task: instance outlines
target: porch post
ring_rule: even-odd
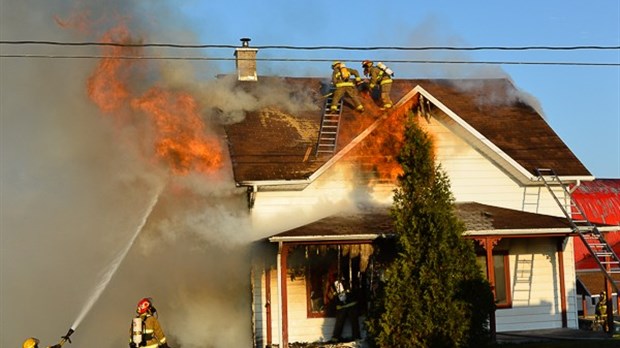
[[[486,254],[486,267],[487,277],[492,291],[494,302],[496,299],[495,278],[494,267],[493,248],[498,244],[502,237],[491,237],[487,236],[480,238],[474,238],[484,249]],[[490,333],[492,341],[496,341],[496,322],[495,309],[493,309],[493,313],[491,314],[489,319],[490,329]]]
[[[280,295],[279,306],[279,312],[280,320],[279,331],[280,347],[288,348],[288,329],[287,306],[287,289],[286,285],[287,271],[287,262],[288,246],[282,242],[279,242],[277,265],[278,269],[278,290]]]
[[[266,313],[266,345],[271,347],[272,343],[272,322],[271,293],[271,267],[265,267],[265,293],[266,301],[265,305]]]
[[[560,288],[561,313],[562,323],[563,328],[568,328],[567,317],[567,306],[566,291],[565,280],[564,255],[563,251],[564,243],[564,238],[559,238],[557,244],[557,250],[558,260]]]
[[[612,296],[613,290],[611,282],[604,276],[605,282],[605,290],[607,295],[607,299],[606,303],[607,309],[606,318],[608,325],[609,333],[614,333],[614,309],[613,305]],[[606,256],[606,272],[611,273],[611,267],[610,256]]]

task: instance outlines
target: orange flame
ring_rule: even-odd
[[[411,100],[388,111],[384,119],[380,120],[383,123],[378,127],[361,142],[347,157],[356,162],[361,166],[363,170],[373,172],[377,180],[395,181],[398,175],[402,174],[402,169],[397,160],[397,157],[403,144],[405,124],[409,113],[415,105],[416,101],[414,97]],[[363,128],[369,127],[370,123],[364,121],[356,120]]]
[[[212,172],[220,168],[222,161],[222,151],[220,144],[214,136],[209,137],[206,132],[205,125],[199,114],[197,104],[194,98],[186,93],[169,91],[158,88],[152,88],[142,97],[135,99],[132,103],[133,107],[146,113],[152,120],[156,130],[155,150],[158,156],[168,163],[175,174],[186,174],[192,170],[205,173]]]
[[[167,90],[161,87],[152,87],[141,96],[137,96],[129,82],[143,81],[144,77],[140,75],[140,70],[136,69],[136,60],[120,58],[137,54],[138,48],[114,46],[105,46],[106,58],[102,59],[88,81],[88,94],[92,101],[105,113],[115,116],[121,127],[126,126],[130,122],[134,125],[138,124],[146,127],[154,132],[155,136],[153,151],[160,160],[168,165],[173,173],[183,175],[193,171],[210,174],[222,166],[222,147],[216,136],[210,133],[200,115],[199,108],[195,100],[189,93]],[[121,25],[107,32],[101,41],[127,43],[131,42],[131,37],[126,27]],[[140,115],[134,112],[138,111],[149,117],[144,120],[137,119]],[[129,117],[136,118],[134,123]]]
[[[128,87],[127,82],[131,74],[131,61],[120,59],[118,57],[131,54],[135,49],[118,46],[106,46],[103,51],[107,57],[102,59],[94,72],[88,80],[87,87],[88,94],[92,101],[105,113],[112,113],[119,110],[122,106],[126,104],[130,96],[130,92]],[[130,42],[130,36],[126,27],[122,26],[118,26],[105,34],[101,41],[105,43],[122,42]]]

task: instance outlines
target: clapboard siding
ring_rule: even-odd
[[[432,118],[426,129],[434,135],[437,159],[449,178],[452,192],[457,202],[477,202],[512,209],[528,211],[551,215],[562,216],[562,212],[546,188],[532,187],[523,187],[492,161]],[[351,182],[353,175],[349,167],[337,165],[327,170],[324,174],[302,191],[258,192],[253,214],[256,226],[290,212],[292,217],[301,214],[302,218],[307,216],[307,222],[312,221],[351,206],[355,190]],[[391,201],[391,188],[387,186],[378,186],[369,193],[375,199],[385,203]],[[531,196],[532,192],[538,193],[536,197]],[[324,207],[323,211],[319,208],[317,213],[317,207]],[[563,196],[559,189],[557,193]]]
[[[556,241],[552,239],[519,239],[510,241],[509,252],[510,274],[513,304],[512,308],[504,309],[498,309],[496,313],[498,332],[507,331],[550,328],[557,328],[562,327],[561,312],[561,301],[558,254],[556,250]],[[572,259],[572,238],[567,244],[564,253],[568,328],[578,328],[575,275],[574,266]]]

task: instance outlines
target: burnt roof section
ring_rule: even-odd
[[[519,234],[514,231],[561,229],[567,233],[571,231],[570,224],[565,218],[526,212],[482,204],[474,202],[456,203],[457,215],[464,223],[468,232],[502,230],[509,230],[508,234]],[[379,236],[391,236],[395,234],[391,217],[389,213],[389,208],[374,210],[370,212],[346,213],[333,215],[316,221],[272,236],[274,240],[310,237],[323,237],[328,240],[334,237],[350,236],[349,237],[374,235]]]
[[[247,112],[243,121],[226,126],[230,152],[236,182],[275,180],[304,180],[328,161],[328,156],[315,156],[316,147],[325,100],[322,96],[329,92],[329,80],[325,78],[289,78],[261,76],[257,82],[243,85],[247,92],[259,95],[261,90],[268,90],[273,83],[288,87],[288,98],[293,104],[297,99],[304,107],[293,110],[285,105],[275,104],[257,111]],[[420,86],[533,175],[535,168],[553,168],[559,176],[591,176],[589,172],[535,109],[518,98],[519,92],[508,79],[463,80],[429,79],[396,79],[393,84],[392,98],[396,103],[415,87]],[[367,110],[361,115],[345,105],[341,120],[341,136],[338,141],[337,152],[341,149],[379,117],[382,113],[370,96],[365,96],[361,99]]]

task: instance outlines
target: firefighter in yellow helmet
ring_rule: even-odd
[[[338,111],[338,106],[343,97],[348,96],[352,101],[356,111],[363,112],[364,108],[360,100],[356,86],[362,83],[361,77],[358,70],[346,67],[345,64],[339,61],[335,61],[332,65],[333,72],[332,73],[332,83],[335,88],[333,93],[332,100],[329,111],[334,112]],[[351,79],[354,78],[355,84]]]
[[[152,303],[152,298],[143,298],[138,302],[136,311],[137,315],[132,321],[130,329],[129,347],[132,348],[138,347],[157,348],[169,348],[169,347],[166,341],[166,337],[156,315],[156,310]]]
[[[40,342],[37,338],[31,337],[25,340],[22,345],[22,348],[39,348],[39,344]],[[55,345],[47,347],[49,348],[59,348],[63,345],[57,344]]]
[[[364,70],[364,75],[369,78],[368,84],[371,94],[375,87],[378,85],[380,89],[380,93],[382,104],[382,109],[390,109],[393,105],[390,95],[391,93],[393,71],[387,67],[383,63],[379,63],[375,66],[373,62],[369,60],[365,60],[361,63]]]

